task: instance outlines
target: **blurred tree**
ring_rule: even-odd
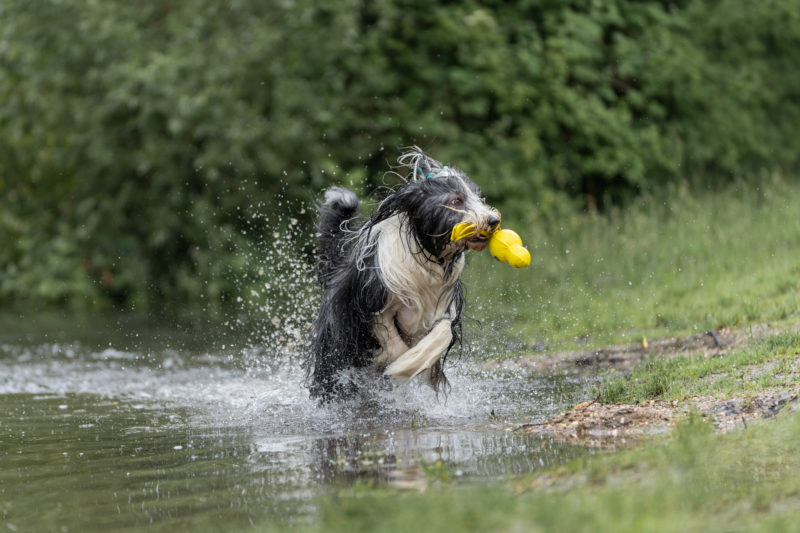
[[[236,293],[235,280],[258,267],[241,253],[272,235],[266,213],[283,212],[318,195],[322,187],[341,182],[368,190],[392,178],[383,174],[402,146],[418,144],[469,172],[509,219],[618,205],[646,189],[682,179],[722,182],[771,168],[797,169],[799,151],[795,148],[800,112],[800,4],[793,0],[571,1],[535,0],[500,1],[336,0],[330,2],[231,0],[225,2],[144,0],[136,3],[68,0],[8,0],[0,6],[0,268],[0,299],[146,306],[171,301],[222,301]]]

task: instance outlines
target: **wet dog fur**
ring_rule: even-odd
[[[479,187],[462,171],[444,165],[413,146],[397,160],[405,171],[404,182],[383,199],[368,217],[359,216],[360,202],[352,191],[339,187],[329,188],[319,209],[317,269],[323,297],[313,328],[313,340],[308,383],[312,396],[324,402],[348,396],[355,387],[347,378],[349,369],[372,367],[385,376],[411,378],[421,374],[437,392],[448,383],[442,368],[451,347],[461,342],[464,299],[460,278],[464,265],[466,249],[482,251],[500,221],[499,213],[486,203]],[[460,222],[473,223],[477,229],[473,236],[455,241],[449,240],[453,227]]]

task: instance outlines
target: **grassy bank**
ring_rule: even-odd
[[[717,328],[788,318],[800,310],[800,220],[795,213],[800,201],[800,184],[773,176],[757,182],[742,183],[714,193],[677,187],[657,196],[646,197],[627,209],[604,216],[592,214],[566,215],[560,220],[541,221],[533,215],[527,224],[506,219],[504,227],[517,229],[532,253],[533,267],[520,271],[496,263],[486,254],[472,257],[466,276],[472,315],[481,316],[482,309],[493,309],[492,316],[511,319],[511,332],[530,347],[539,346],[550,350],[579,346],[594,346],[649,337],[689,334]]]
[[[377,490],[352,491],[326,502],[317,530],[323,531],[585,531],[589,532],[698,531],[796,531],[800,512],[800,451],[796,445],[796,437],[800,429],[800,413],[783,414],[777,422],[753,425],[746,430],[725,435],[714,434],[709,426],[696,417],[681,424],[671,439],[626,452],[585,457],[555,471],[501,486],[434,486],[423,494]]]
[[[633,403],[652,399],[681,400],[689,396],[711,394],[725,396],[746,394],[768,388],[797,387],[799,381],[797,366],[800,349],[800,333],[787,331],[758,340],[714,357],[699,355],[684,355],[677,357],[666,357],[655,354],[649,359],[637,365],[627,374],[613,376],[597,388],[597,400],[603,403]]]

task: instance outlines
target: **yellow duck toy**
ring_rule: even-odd
[[[494,232],[491,236],[489,242],[489,251],[493,257],[516,268],[524,268],[530,265],[531,259],[529,251],[523,246],[521,238],[514,230],[501,229]],[[453,227],[451,234],[451,241],[454,241],[469,237],[475,234],[475,225],[467,222],[462,222]]]

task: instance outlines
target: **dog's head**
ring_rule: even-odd
[[[447,166],[423,153],[419,148],[414,147],[399,158],[399,163],[408,170],[405,183],[381,203],[377,213],[380,218],[387,218],[393,214],[402,213],[416,240],[426,252],[437,258],[446,258],[466,249],[481,251],[486,247],[489,239],[500,225],[500,213],[487,204],[479,187],[461,170]],[[451,235],[455,226],[462,223],[474,224],[475,231],[466,237],[451,242]]]

